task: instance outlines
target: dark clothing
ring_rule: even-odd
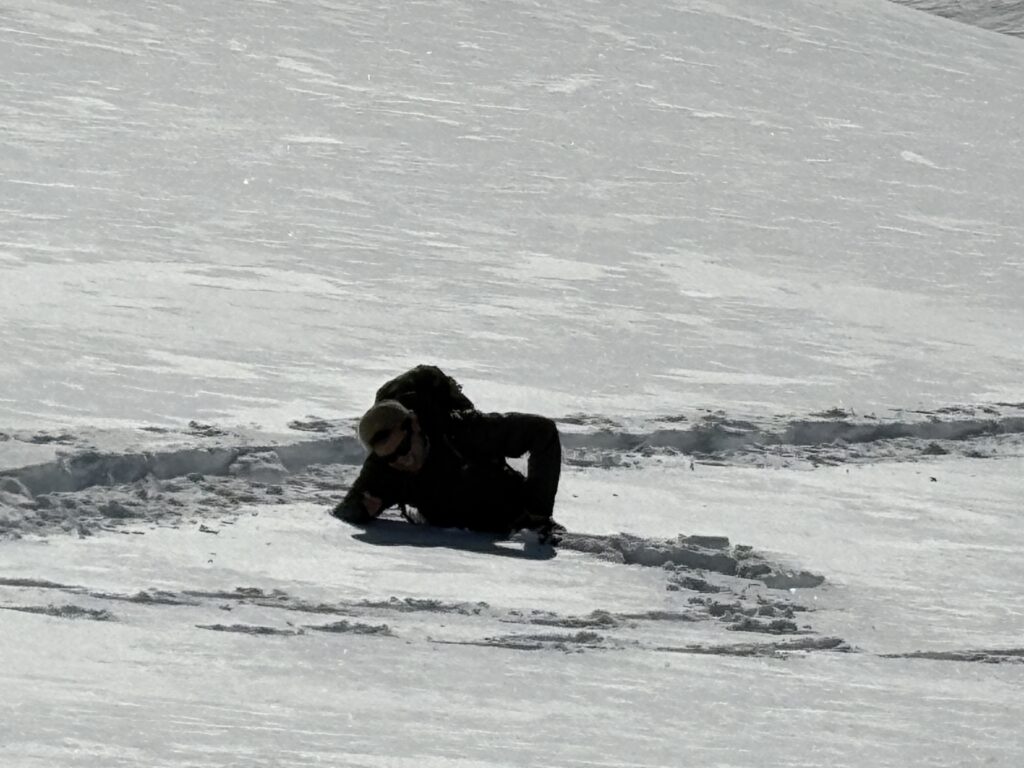
[[[551,517],[561,469],[561,447],[557,427],[552,420],[542,416],[520,413],[481,413],[474,410],[458,410],[427,419],[434,424],[422,424],[430,448],[423,466],[416,474],[395,470],[371,452],[348,493],[332,514],[351,523],[362,524],[372,519],[364,504],[363,493],[382,499],[384,508],[396,505],[413,505],[428,524],[491,532],[509,532],[517,522],[528,516],[534,520]],[[506,463],[506,457],[520,457],[529,452],[527,478]],[[419,415],[420,411],[411,403],[407,405]],[[399,398],[393,393],[385,392],[383,396]]]
[[[420,365],[388,381],[377,390],[375,404],[385,400],[396,400],[416,414],[425,432],[432,433],[442,433],[447,427],[450,416],[453,412],[475,409],[474,404],[463,394],[461,386],[438,367],[429,365]]]

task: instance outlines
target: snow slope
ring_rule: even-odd
[[[970,24],[993,31],[1020,37],[1024,37],[1024,7],[1014,0],[895,0],[904,5],[963,23]]]
[[[1019,381],[1021,312],[1020,101],[1015,96],[1024,69],[1019,42],[883,3],[704,3],[635,9],[606,4],[546,11],[525,3],[440,3],[362,8],[336,3],[158,4],[69,3],[4,2],[2,208],[2,422],[8,426],[180,424],[194,418],[277,428],[305,412],[334,418],[358,413],[375,383],[406,364],[436,360],[499,408],[546,406],[552,413],[648,413],[703,405],[754,414],[843,406],[859,411],[1024,398]]]
[[[352,5],[331,0],[232,3],[0,0],[0,722],[0,766],[611,765],[942,766],[1022,764],[1024,445],[1021,99],[1023,42],[882,2],[698,2],[628,7],[602,1],[551,8],[525,2]],[[382,380],[419,361],[441,364],[483,408],[537,410],[559,418],[566,462],[556,515],[571,531],[558,550],[385,520],[363,532],[328,517],[362,460],[351,427]]]

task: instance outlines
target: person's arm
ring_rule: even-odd
[[[387,508],[400,502],[400,492],[395,486],[395,478],[389,478],[387,470],[379,465],[369,456],[364,463],[360,473],[340,503],[335,506],[331,513],[335,517],[351,524],[362,525],[370,522]]]
[[[489,413],[467,412],[460,415],[467,444],[482,453],[516,459],[529,452],[526,486],[528,510],[532,516],[551,517],[561,472],[561,443],[556,424],[552,419],[539,415],[514,412],[506,413]]]

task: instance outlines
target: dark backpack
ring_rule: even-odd
[[[474,408],[473,403],[463,394],[461,385],[436,366],[420,365],[390,380],[380,387],[375,396],[375,402],[386,400],[397,400],[417,415],[423,428],[428,434],[442,435],[448,431],[452,413]]]

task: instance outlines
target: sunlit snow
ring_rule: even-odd
[[[1024,674],[1024,381],[1023,39],[1014,3],[814,1],[566,4],[479,2],[396,3],[0,0],[0,671],[0,766],[753,766],[1021,765]],[[555,515],[569,530],[560,548],[412,526],[394,516],[362,531],[328,517],[363,459],[352,425],[383,381],[418,362],[441,365],[482,409],[539,411],[559,420],[565,469]]]

